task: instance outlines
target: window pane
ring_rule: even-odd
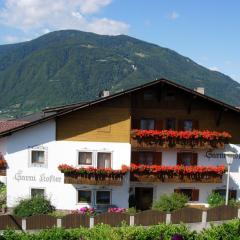
[[[31,153],[31,159],[32,163],[44,163],[45,157],[45,153],[44,151],[32,150]]]
[[[154,130],[155,126],[155,124],[153,119],[141,119],[140,126],[142,130]]]
[[[192,157],[192,153],[188,152],[184,153],[182,153],[182,161],[184,166],[191,166],[192,164],[191,163]]]
[[[110,198],[111,194],[110,191],[97,191],[96,194],[96,204],[109,204],[111,203]]]
[[[192,202],[192,189],[180,189],[180,193],[181,193],[187,196],[190,202],[191,200]]]
[[[183,127],[184,131],[192,131],[193,129],[193,122],[189,120],[185,120],[184,123],[184,129]]]
[[[40,196],[44,196],[44,189],[31,189],[31,197]]]
[[[166,122],[166,130],[171,130],[169,129],[174,130],[175,130],[176,126],[175,128],[176,123],[175,119],[167,119]]]
[[[92,165],[92,153],[90,152],[79,152],[78,159],[78,164],[81,165]]]
[[[91,191],[79,190],[78,191],[78,202],[91,203]]]
[[[98,153],[97,166],[99,168],[111,168],[111,153]]]

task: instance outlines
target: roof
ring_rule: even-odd
[[[0,133],[3,132],[10,130],[23,125],[29,123],[28,121],[24,121],[10,120],[0,120]]]
[[[173,86],[186,92],[193,95],[211,102],[225,109],[227,109],[239,114],[240,114],[240,109],[239,109],[228,104],[208,96],[202,94],[193,90],[176,83],[166,79],[159,79],[130,89],[111,95],[94,100],[89,102],[83,103],[77,103],[70,105],[59,107],[51,108],[49,112],[54,112],[53,114],[47,115],[41,118],[31,122],[17,126],[13,128],[0,132],[0,137],[3,137],[26,128],[42,123],[47,121],[70,113],[76,111],[80,109],[87,108],[91,106],[96,105],[100,103],[112,100],[124,95],[128,95],[134,92],[136,92],[145,88],[159,84],[165,84]],[[47,112],[47,109],[44,110]]]

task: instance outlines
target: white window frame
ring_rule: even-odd
[[[112,190],[106,189],[96,189],[94,192],[95,197],[94,200],[95,206],[105,206],[112,205]],[[106,191],[110,192],[110,200],[109,204],[98,204],[97,201],[97,192],[101,192],[99,191]]]
[[[29,167],[44,167],[46,168],[48,164],[48,160],[47,162],[48,156],[48,152],[46,147],[40,146],[36,146],[38,147],[33,147],[29,148],[28,154],[29,156]],[[32,163],[32,151],[43,151],[44,153],[44,162],[42,163]]]
[[[87,204],[92,205],[92,204],[94,201],[94,190],[93,189],[83,188],[76,188],[76,201],[78,205],[86,205]],[[78,191],[90,191],[91,193],[91,202],[79,202],[78,199]]]
[[[81,167],[94,167],[95,165],[95,151],[91,150],[90,150],[80,149],[82,150],[77,150],[76,157],[76,166]],[[92,153],[92,163],[91,165],[79,164],[79,160],[78,157],[79,159],[79,154],[80,152],[85,153],[85,152]]]
[[[31,199],[32,197],[32,190],[35,189],[39,190],[43,190],[44,192],[43,196],[46,197],[46,188],[42,187],[30,187],[29,191],[29,195]]]
[[[97,151],[96,150],[95,159],[95,166],[97,169],[98,161],[98,153],[110,153],[111,155],[111,161],[110,168],[114,167],[113,166],[113,151],[101,150]]]

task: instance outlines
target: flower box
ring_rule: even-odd
[[[226,170],[224,166],[154,166],[138,165],[132,164],[130,169],[131,173],[131,181],[142,182],[166,182],[164,183],[172,182],[179,183],[177,182],[184,183],[222,183],[222,177]]]
[[[78,184],[99,185],[122,185],[123,183],[123,179],[124,175],[128,172],[129,168],[125,166],[123,166],[121,170],[115,170],[108,168],[109,169],[91,168],[75,168],[71,166],[64,164],[58,167],[59,170],[63,173],[64,173],[64,183],[71,184]]]
[[[197,149],[203,149],[224,148],[225,144],[229,143],[231,136],[229,133],[225,132],[207,131],[209,130],[201,131],[196,130],[192,131],[184,131],[162,130],[161,131],[155,130],[133,130],[131,136],[131,144],[134,149],[148,148],[152,149],[157,148],[172,148]]]

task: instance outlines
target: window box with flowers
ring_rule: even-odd
[[[163,130],[133,130],[131,136],[131,141],[132,147],[138,148],[138,147],[142,148],[143,147],[149,148],[153,147],[172,148],[172,147],[177,148],[198,148],[202,149],[211,148],[223,148],[225,144],[228,144],[231,136],[228,132],[222,132],[210,131],[206,130],[202,131],[195,130],[191,131],[185,131]]]
[[[180,182],[193,183],[197,182],[202,183],[222,183],[222,177],[226,170],[224,166],[167,166],[163,166],[151,165],[153,166],[145,165],[139,165],[131,164],[130,170],[131,174],[131,181],[142,182]]]
[[[6,176],[7,163],[2,154],[0,152],[0,176]]]
[[[59,165],[58,169],[63,173],[64,173],[64,183],[73,184],[79,184],[100,185],[122,185],[124,176],[129,170],[129,168],[125,166],[122,166],[122,169],[118,170],[114,170],[110,168],[95,168],[91,167],[87,168],[77,168],[70,166],[66,164],[61,164],[63,165]]]

